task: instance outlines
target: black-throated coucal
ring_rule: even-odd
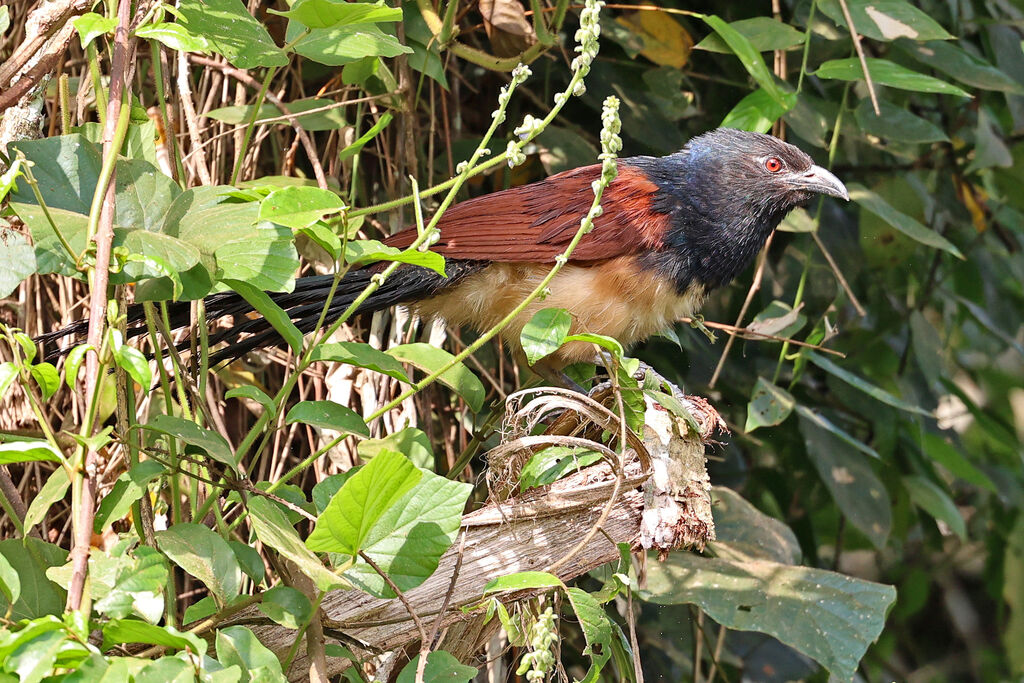
[[[538,310],[551,307],[564,308],[573,316],[572,332],[600,333],[630,346],[694,313],[711,291],[729,282],[746,268],[787,213],[819,193],[849,199],[845,185],[796,147],[767,135],[721,128],[692,139],[680,152],[661,158],[635,157],[619,160],[619,173],[602,198],[603,213],[550,284],[548,297],[533,302],[501,335],[508,345],[517,352],[522,328]],[[361,314],[403,304],[426,317],[441,317],[449,323],[485,331],[503,318],[537,286],[573,237],[593,201],[592,182],[600,175],[600,165],[566,171],[538,182],[478,197],[452,206],[439,221],[440,240],[430,248],[446,257],[447,278],[422,267],[403,265],[358,309]],[[300,277],[293,292],[270,295],[304,333],[313,331],[333,282],[333,276]],[[254,349],[283,343],[264,318],[250,319],[211,335],[211,344],[226,341],[228,346],[214,355],[213,361],[237,358]],[[366,268],[346,273],[331,302],[327,322],[345,310],[369,282],[376,269]],[[206,297],[207,319],[250,312],[249,304],[232,292]],[[595,357],[592,344],[572,341],[546,359],[547,370],[558,372],[566,364]],[[407,229],[384,240],[387,245],[403,248],[414,242],[416,229]],[[172,323],[182,326],[188,323],[188,304],[172,304]],[[74,332],[74,326],[45,336],[50,339]],[[139,311],[131,311],[128,322],[141,320]]]

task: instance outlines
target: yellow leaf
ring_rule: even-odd
[[[682,68],[686,63],[694,44],[693,40],[686,30],[666,12],[659,10],[639,11],[618,17],[616,22],[629,29],[643,41],[644,48],[639,53],[658,65]]]
[[[983,203],[987,201],[987,193],[981,188],[962,180],[958,180],[957,187],[957,192],[958,196],[971,215],[973,225],[978,233],[984,232],[987,228],[986,211]]]

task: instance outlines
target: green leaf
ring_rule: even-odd
[[[878,459],[882,459],[876,450],[854,437],[844,430],[839,427],[819,412],[815,411],[804,406],[796,406],[796,411],[800,417],[813,423],[820,428],[830,432],[848,445],[873,458]]]
[[[464,509],[473,487],[469,484],[451,480],[428,471],[422,471],[421,479],[376,521],[363,543],[364,552],[386,573],[403,592],[419,586],[435,571],[442,556],[454,542],[460,526]],[[395,595],[387,584],[361,557],[344,575],[360,588],[376,597],[391,598]],[[376,461],[384,452],[370,462]]]
[[[13,331],[12,335],[21,347],[24,357],[25,363],[32,363],[36,357],[38,349],[33,339],[23,332]]]
[[[591,450],[573,447],[549,446],[533,454],[521,470],[519,478],[521,491],[551,483],[561,478],[574,470],[593,464],[601,459],[601,455]]]
[[[949,75],[959,81],[976,88],[1016,94],[1024,94],[1024,87],[1008,74],[982,59],[968,52],[957,44],[941,41],[933,41],[922,44],[908,41],[900,41],[898,45],[905,52],[918,61]]]
[[[29,505],[24,522],[26,533],[35,525],[42,521],[53,504],[63,499],[70,485],[70,481],[66,472],[63,468],[57,468],[50,475]]]
[[[317,519],[314,529],[306,541],[307,547],[315,551],[337,552],[354,557],[363,548],[369,534],[378,519],[421,479],[422,473],[404,456],[398,453],[386,451],[381,453],[348,479]]]
[[[884,548],[891,528],[892,520],[891,504],[886,488],[874,472],[863,455],[833,433],[800,414],[800,429],[804,437],[808,455],[839,508],[854,526],[865,534],[877,548]]]
[[[927,14],[906,0],[845,0],[847,4],[856,32],[875,40],[887,41],[903,38],[920,41],[937,39],[945,40],[954,38],[945,29]],[[821,0],[818,5],[822,12],[840,26],[846,28],[847,24],[839,0]]]
[[[337,261],[341,258],[342,252],[342,245],[341,238],[323,223],[318,221],[308,226],[296,229],[296,233],[304,236],[313,242],[327,253],[333,261]]]
[[[157,623],[164,616],[164,605],[163,592],[167,585],[169,570],[162,554],[154,548],[142,546],[135,549],[134,557],[126,556],[120,557],[116,577],[108,592],[95,603],[95,610],[114,618],[125,618],[134,612],[151,623]],[[90,571],[94,573],[97,562],[94,557],[90,562]],[[94,591],[96,587],[96,579],[90,574]]]
[[[958,258],[963,259],[963,255],[958,248],[941,235],[925,226],[913,218],[895,209],[884,198],[858,183],[850,183],[848,187],[850,198],[864,209],[880,218],[897,230],[914,240],[927,246],[943,250]]]
[[[528,361],[532,365],[541,359],[557,350],[561,346],[569,332],[572,322],[572,317],[567,310],[559,308],[545,308],[535,313],[523,328],[520,334],[520,341]]]
[[[85,358],[85,354],[90,351],[95,351],[95,347],[90,344],[80,344],[71,349],[65,359],[65,381],[69,389],[73,390],[82,364]]]
[[[425,372],[431,374],[440,370],[454,360],[454,356],[444,350],[425,343],[413,343],[396,346],[390,349],[385,353],[405,363],[408,363]],[[460,362],[439,376],[438,380],[459,394],[466,402],[473,412],[478,412],[482,409],[486,391],[481,381]]]
[[[62,462],[62,458],[60,452],[48,442],[41,440],[26,440],[24,441],[11,441],[0,444],[0,465],[5,465],[22,462],[35,462],[39,461]]]
[[[198,448],[215,460],[227,465],[237,471],[238,465],[236,458],[227,441],[219,434],[210,430],[200,427],[194,422],[180,417],[167,415],[156,415],[148,422],[140,427],[172,436],[191,446]]]
[[[612,654],[614,633],[612,623],[600,602],[593,596],[577,587],[567,587],[565,591],[582,629],[587,644],[582,653],[591,658],[591,667],[583,681],[597,681],[599,673]]]
[[[361,2],[349,2],[345,0],[296,0],[289,11],[268,10],[271,13],[286,17],[311,28],[325,29],[343,25],[399,21],[403,18],[401,9],[387,7],[382,1],[377,3]]]
[[[800,31],[787,24],[769,17],[756,17],[752,18],[729,22],[729,26],[744,37],[757,52],[783,50],[800,45],[804,42],[804,34]],[[694,48],[719,53],[729,53],[733,52],[725,41],[717,34],[712,33],[706,37],[694,46]]]
[[[786,104],[779,104],[763,87],[748,94],[730,110],[719,126],[724,127],[764,133],[771,129],[772,125],[795,105],[796,99],[795,93],[784,93],[787,99]]]
[[[248,576],[257,584],[263,583],[265,579],[265,568],[259,552],[254,547],[235,540],[228,540],[228,544],[234,553],[242,571]]]
[[[164,656],[148,664],[134,676],[134,683],[193,683],[196,679],[195,666],[181,658],[172,656]],[[224,683],[233,683],[239,679],[237,675],[233,679],[229,679]],[[210,676],[212,682],[213,676]]]
[[[746,424],[743,431],[750,432],[762,426],[774,426],[782,423],[791,413],[795,405],[795,400],[790,393],[759,376],[748,404]]]
[[[118,23],[116,16],[107,17],[93,12],[88,12],[72,19],[72,23],[79,35],[83,49],[89,45],[95,39],[113,32]]]
[[[259,606],[259,610],[275,622],[287,628],[296,630],[305,626],[310,620],[314,611],[309,600],[300,590],[287,586],[277,586],[265,592]]]
[[[142,643],[163,646],[179,650],[187,650],[197,654],[206,653],[207,643],[201,638],[194,634],[180,631],[170,626],[158,626],[134,619],[116,619],[108,622],[103,626],[103,649],[107,650],[114,645],[134,643]]]
[[[240,0],[182,0],[178,6],[182,22],[191,34],[203,37],[207,41],[210,50],[226,57],[233,66],[243,69],[262,67],[286,66],[289,58],[274,42],[264,26],[251,15]]]
[[[139,463],[120,475],[109,492],[103,497],[95,514],[94,525],[94,532],[99,533],[111,523],[122,518],[127,514],[134,502],[141,498],[150,482],[165,472],[165,468],[162,464],[154,460],[147,460]]]
[[[225,398],[230,398],[249,399],[255,401],[261,405],[264,410],[269,413],[271,420],[275,419],[277,412],[277,406],[273,399],[260,389],[252,385],[244,385],[228,390],[225,394]]]
[[[976,468],[967,458],[960,449],[949,443],[942,435],[930,431],[923,434],[921,447],[927,457],[941,465],[954,475],[972,484],[996,493],[996,487],[988,475]]]
[[[721,625],[734,629],[766,633],[817,661],[839,679],[852,679],[867,648],[882,632],[886,615],[896,598],[895,588],[823,570],[783,565],[765,561],[733,562],[685,553],[672,553],[665,562],[648,564],[648,587],[640,592],[642,599],[659,604],[695,604]]]
[[[875,399],[892,407],[912,413],[925,416],[931,416],[930,412],[913,405],[870,383],[856,375],[840,367],[830,360],[814,352],[807,352],[803,355],[813,364]]]
[[[338,342],[321,344],[312,351],[312,360],[343,363],[364,368],[387,375],[408,384],[410,380],[400,362],[390,355],[374,348],[367,344],[358,342]]]
[[[200,524],[181,522],[173,525],[166,530],[156,533],[156,539],[160,548],[170,559],[187,572],[201,581],[217,596],[222,604],[226,604],[238,596],[241,580],[241,570],[234,553],[228,544],[219,534]]]
[[[870,99],[863,99],[854,112],[857,123],[863,133],[887,140],[915,144],[948,141],[946,134],[937,126],[884,99],[879,99],[878,103],[881,114],[875,115]]]
[[[341,432],[356,434],[368,437],[370,433],[369,428],[360,416],[352,410],[335,402],[327,400],[302,401],[291,408],[286,416],[286,423],[290,424],[298,422],[308,424],[321,429],[329,429]]]
[[[412,427],[408,427],[378,439],[367,439],[359,442],[357,446],[357,453],[362,460],[367,461],[385,450],[395,451],[401,453],[407,457],[418,467],[432,469],[434,464],[434,455],[429,437],[421,430]]]
[[[775,299],[766,308],[755,315],[754,319],[748,326],[749,332],[784,337],[791,337],[805,326],[807,321],[805,316],[800,312],[800,307],[794,308],[789,304]]]
[[[964,542],[967,538],[967,533],[965,520],[956,505],[947,492],[930,480],[922,476],[916,475],[907,475],[902,478],[902,482],[909,495],[912,502],[937,520],[944,522]]]
[[[345,260],[349,265],[362,265],[382,261],[397,262],[420,266],[434,271],[441,275],[446,277],[444,257],[437,253],[429,251],[421,251],[417,249],[407,249],[403,250],[385,245],[377,240],[352,240],[346,243]]]
[[[292,230],[257,218],[259,207],[257,203],[232,201],[228,194],[235,189],[225,186],[194,188],[182,193],[167,211],[161,231],[173,235],[197,248],[204,257],[203,263],[216,263],[208,272],[216,272],[218,279],[242,280],[261,290],[270,291],[291,290],[299,263]],[[208,292],[212,282],[193,281],[194,277],[186,282],[186,298],[198,298]],[[217,230],[210,230],[211,225],[217,226]],[[206,290],[198,289],[205,283]]]
[[[244,626],[231,626],[217,630],[215,644],[218,661],[225,666],[238,666],[243,672],[241,681],[258,680],[284,680],[280,662],[273,652],[263,645],[253,632]],[[265,669],[270,677],[252,675],[257,669]]]
[[[592,343],[610,352],[615,357],[621,359],[625,356],[625,351],[620,342],[612,337],[605,335],[590,333],[582,333],[578,334],[567,335],[564,339],[564,343],[573,342],[579,342]]]
[[[21,582],[18,573],[6,558],[0,553],[0,592],[9,605],[17,602],[21,593]]]
[[[318,188],[293,186],[275,190],[260,202],[258,218],[262,220],[266,220],[295,229],[302,228],[323,219],[327,215],[342,211],[348,207],[335,193]]]
[[[548,572],[536,571],[523,571],[491,579],[484,587],[484,594],[496,592],[511,592],[539,588],[559,588],[564,586],[563,582],[556,576]]]
[[[284,103],[289,112],[307,132],[338,130],[347,126],[343,111],[334,100],[323,98],[305,98]],[[208,112],[204,116],[229,124],[236,125],[247,123],[252,113],[252,105],[236,105],[214,109]],[[276,105],[265,102],[258,110],[256,125],[270,125],[291,126],[290,121]],[[268,179],[260,178],[264,182]]]
[[[34,248],[22,233],[0,225],[0,298],[6,297],[16,290],[22,281],[36,272],[36,258]]]
[[[207,596],[188,606],[185,611],[182,620],[182,624],[187,625],[216,614],[218,607],[216,600],[210,595]]]
[[[303,343],[303,334],[292,321],[288,313],[278,306],[266,292],[250,283],[238,280],[227,279],[223,281],[245,299],[255,310],[261,314],[287,343],[293,352],[298,355],[302,353]]]
[[[57,546],[32,537],[28,537],[21,539],[11,539],[0,541],[0,552],[18,575],[21,586],[20,598],[11,606],[4,595],[0,594],[0,613],[7,614],[10,605],[9,618],[14,621],[25,619],[34,619],[48,615],[59,615],[63,613],[67,596],[66,591],[45,576],[48,569],[66,564],[68,552]]]
[[[9,389],[14,383],[18,376],[19,372],[18,368],[13,362],[7,361],[0,364],[0,399],[5,398]]]
[[[177,23],[157,23],[143,26],[135,30],[135,35],[140,38],[148,40],[155,40],[172,50],[208,54],[211,50],[210,43],[201,35],[197,35],[189,31],[185,25]]]
[[[144,391],[148,391],[152,382],[152,376],[148,361],[142,352],[126,344],[122,344],[114,349],[114,360]]]
[[[875,84],[910,91],[945,94],[971,98],[969,93],[953,85],[939,79],[919,73],[888,60],[876,58],[866,58],[866,64],[872,80]],[[841,59],[831,60],[822,64],[814,74],[820,78],[847,81],[865,80],[864,73],[858,58],[852,57]]]
[[[56,392],[60,387],[61,384],[59,374],[54,366],[46,361],[29,367],[32,376],[39,388],[44,401],[48,401]]]
[[[400,43],[394,36],[384,32],[375,24],[364,23],[323,29],[316,28],[295,46],[295,52],[313,61],[330,66],[340,66],[368,57],[395,57],[402,54],[412,54],[412,49]],[[304,29],[302,25],[295,22],[289,22],[286,39],[290,41],[296,39]]]
[[[1011,663],[1017,671],[1024,670],[1024,654],[1017,645],[1024,636],[1024,516],[1018,515],[1014,524],[1007,532],[1005,555],[1002,566],[1004,577],[1002,584],[1002,596],[1010,608],[1010,614],[1003,629],[1002,638]]]
[[[283,512],[268,498],[252,496],[247,503],[250,512],[249,519],[259,540],[296,564],[301,571],[313,580],[319,590],[324,591],[336,588],[346,588],[350,585],[339,576],[323,566],[313,553],[305,546]]]
[[[339,152],[339,160],[343,161],[348,158],[357,154],[366,144],[374,139],[393,119],[393,115],[389,112],[385,112],[365,134]]]
[[[427,662],[424,668],[423,679],[424,683],[469,683],[478,673],[478,669],[460,663],[458,659],[446,651],[439,650],[429,652],[427,656]],[[421,654],[417,654],[401,671],[396,679],[396,683],[415,683]]]
[[[762,59],[760,52],[753,47],[748,39],[734,27],[715,15],[709,15],[701,17],[718,35],[723,41],[738,58],[751,76],[779,106],[784,108],[788,111],[795,103],[795,96],[785,93],[780,87]]]
[[[20,683],[38,683],[51,674],[55,666],[58,654],[71,642],[65,632],[58,630],[49,630],[26,642],[21,643],[9,656],[4,663],[4,670],[17,674]]]
[[[725,487],[717,486],[712,489],[712,508],[717,538],[712,544],[715,555],[720,558],[730,560],[767,560],[789,565],[797,564],[801,556],[801,548],[793,531],[782,522],[767,515],[760,511],[734,491]]]

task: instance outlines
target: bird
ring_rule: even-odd
[[[603,211],[549,285],[546,296],[535,300],[500,333],[513,354],[524,359],[519,334],[533,315],[544,308],[562,308],[572,316],[570,333],[593,333],[615,338],[628,348],[696,313],[710,293],[732,281],[748,267],[787,213],[818,195],[850,200],[844,183],[799,148],[771,135],[720,127],[690,139],[680,151],[663,157],[635,156],[618,160],[618,173],[601,198]],[[539,181],[472,198],[450,206],[438,222],[439,238],[429,249],[444,256],[446,276],[421,266],[401,264],[358,309],[357,313],[371,313],[402,304],[424,318],[442,318],[448,325],[487,330],[507,316],[543,280],[576,233],[594,199],[592,184],[601,174],[600,164],[564,171]],[[210,335],[210,346],[227,341],[227,346],[210,356],[213,363],[241,358],[251,350],[284,344],[277,332],[261,317],[242,318],[253,310],[240,295],[228,291],[206,297],[207,320],[232,316],[236,323]],[[269,294],[304,334],[314,331],[334,281],[333,275],[299,277],[292,292]],[[595,345],[573,340],[533,366],[545,379],[568,380],[563,371],[571,363],[595,360]],[[336,319],[367,286],[380,267],[369,266],[347,272],[336,287],[325,321]],[[415,226],[384,239],[384,245],[408,248],[419,234]],[[183,327],[190,321],[187,301],[170,304],[171,325]],[[129,335],[142,332],[142,311],[128,310]],[[74,326],[45,335],[44,342],[74,332]]]

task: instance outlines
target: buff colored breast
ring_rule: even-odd
[[[610,336],[629,346],[667,328],[680,318],[692,314],[704,300],[702,288],[692,288],[680,297],[669,279],[655,272],[641,269],[635,258],[630,255],[588,266],[570,264],[564,267],[549,285],[550,295],[532,302],[501,334],[512,351],[520,353],[519,338],[522,329],[536,312],[545,308],[564,308],[573,315],[572,333],[588,332]],[[550,267],[520,263],[494,263],[441,294],[414,304],[413,309],[423,317],[443,317],[449,324],[471,327],[479,331],[489,329],[511,312],[546,276]],[[574,362],[594,360],[596,350],[592,344],[573,342],[566,345],[547,362],[550,366],[561,367]]]

